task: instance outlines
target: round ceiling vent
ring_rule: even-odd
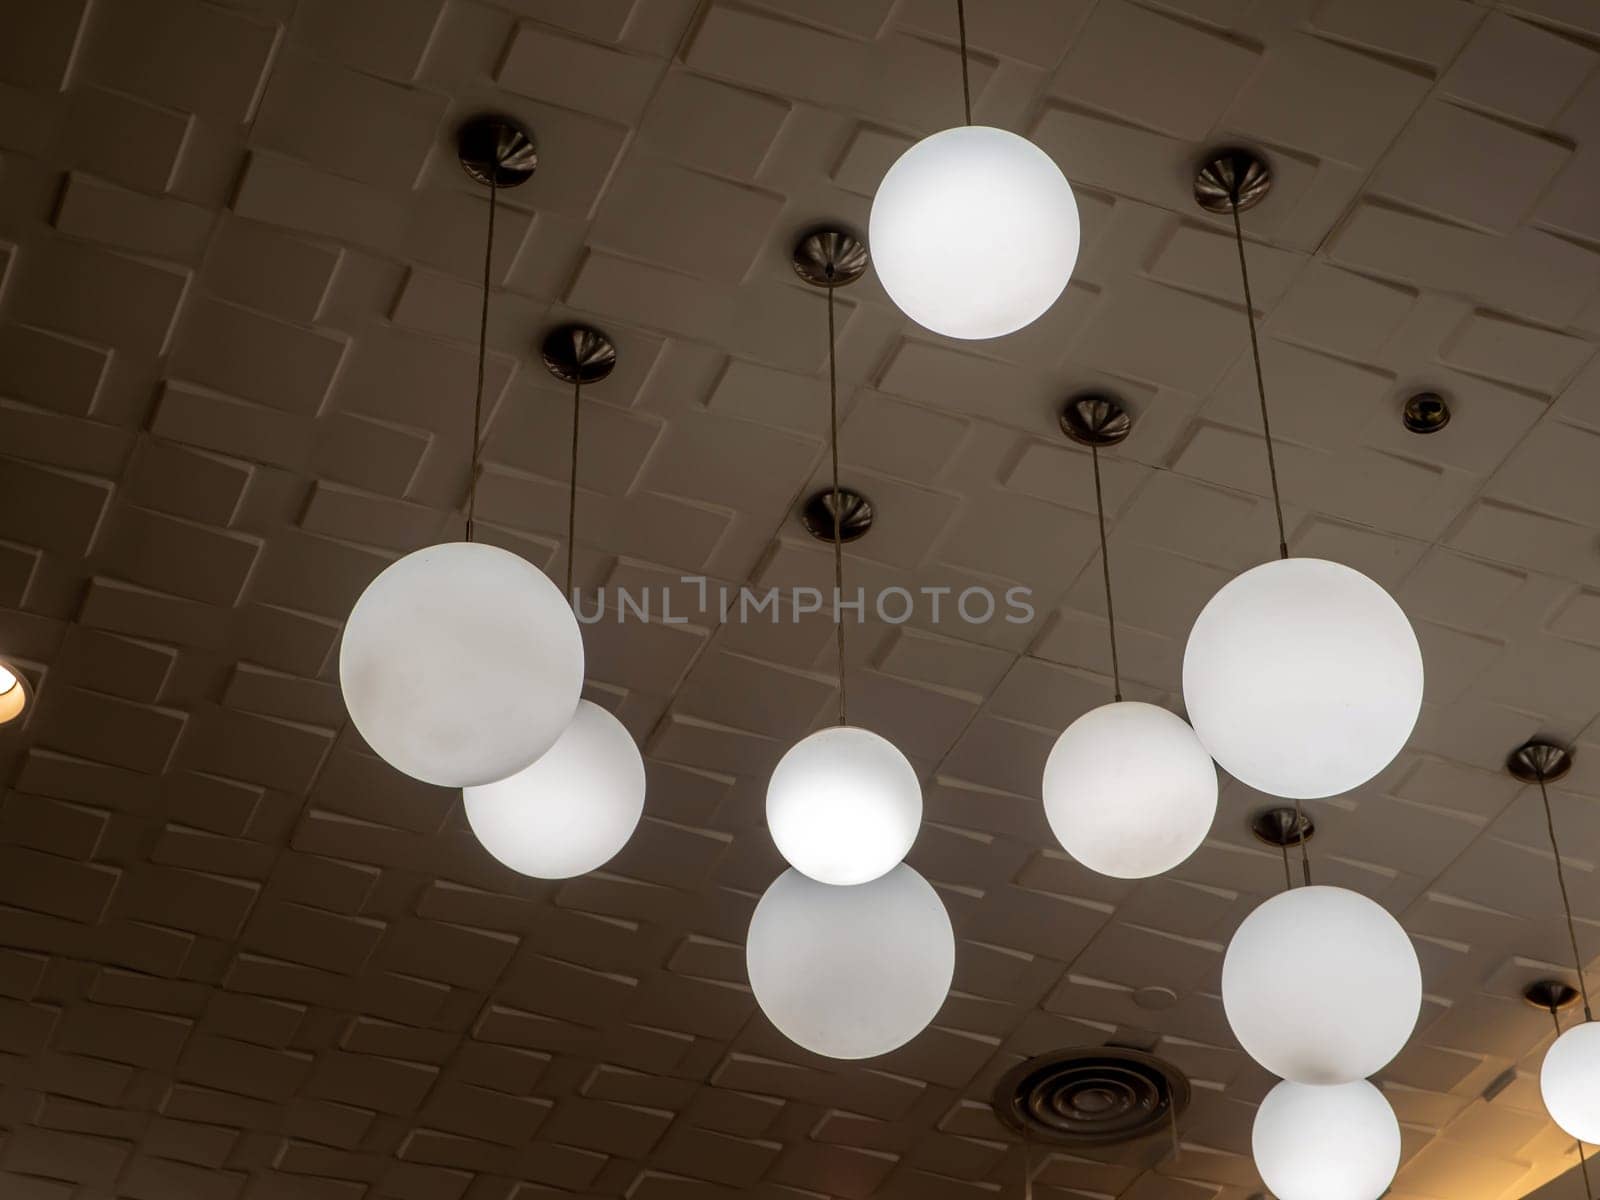
[[[1071,1048],[1024,1061],[1005,1075],[996,1088],[994,1109],[1005,1123],[1034,1140],[1064,1145],[1099,1146],[1130,1142],[1170,1130],[1174,1117],[1187,1107],[1191,1093],[1187,1078],[1176,1067],[1155,1056],[1115,1046]]]

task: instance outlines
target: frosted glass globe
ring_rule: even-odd
[[[1332,886],[1309,886],[1278,894],[1257,907],[1240,925],[1226,950],[1222,974],[1222,996],[1227,1021],[1247,1054],[1271,1073],[1302,1084],[1327,1085],[1352,1082],[1376,1073],[1401,1050],[1415,1025],[1421,1006],[1421,972],[1413,945],[1396,920],[1379,905],[1354,891]]]
[[[1186,722],[1164,708],[1140,702],[1118,702],[1094,709],[1074,721],[1058,738],[1046,762],[1043,777],[1043,800],[1050,827],[1065,850],[1079,863],[1099,873],[1119,878],[1142,878],[1166,872],[1190,856],[1209,832],[1217,804],[1218,785],[1214,764]]]
[[[860,884],[879,877],[900,863],[916,839],[922,817],[922,789],[913,768],[893,744],[871,731],[847,725],[824,729],[795,743],[779,762],[768,784],[766,806],[767,824],[777,847],[791,866],[819,882],[836,885]]]
[[[961,339],[988,339],[1010,333],[1033,322],[1053,304],[1068,282],[1079,252],[1079,216],[1070,186],[1052,159],[1027,139],[991,126],[961,126],[934,134],[909,147],[890,168],[877,189],[870,214],[868,240],[874,268],[891,299],[911,319],[934,332]]]
[[[1586,1022],[1573,1026],[1560,1035],[1546,1054],[1540,1072],[1541,1094],[1550,1116],[1561,1129],[1579,1141],[1600,1144],[1600,1024]]]
[[[20,716],[26,707],[28,699],[27,687],[19,676],[4,665],[0,665],[0,725],[5,725]]]
[[[524,875],[548,879],[569,878],[598,868],[622,850],[640,820],[646,789],[645,770],[637,747],[625,727],[607,710],[586,700],[580,701],[571,723],[549,750],[528,767],[504,780],[463,789],[464,806],[469,825],[483,847],[502,864]]]
[[[1378,1200],[1391,1183],[1398,1167],[1402,1146],[1399,1125],[1390,1104],[1378,1089],[1364,1079],[1336,1086],[1319,1087],[1280,1081],[1260,1103],[1252,1130],[1252,1151],[1261,1179],[1276,1200]]]
[[[944,1003],[954,972],[954,937],[948,915],[936,891],[913,869],[903,863],[874,881],[845,888],[821,884],[794,870],[785,871],[769,888],[756,907],[747,938],[747,965],[752,990],[762,1010],[783,1035],[806,1049],[835,1059],[859,1059],[884,1054],[906,1043],[928,1025]]]
[[[583,681],[584,655],[577,621],[558,588],[536,567],[509,551],[476,543],[446,543],[414,551],[383,570],[359,597],[346,624],[339,660],[340,685],[351,720],[372,749],[390,765],[419,780],[451,788],[489,783],[521,771],[547,750],[572,720]]]
[[[1183,665],[1183,691],[1189,718],[1201,742],[1221,767],[1243,783],[1270,795],[1301,799],[1333,796],[1364,784],[1393,760],[1415,727],[1423,695],[1423,663],[1416,637],[1404,613],[1383,588],[1347,565],[1311,558],[1293,558],[1265,563],[1230,580],[1206,605],[1189,634]]]

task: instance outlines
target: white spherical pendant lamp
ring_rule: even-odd
[[[1043,776],[1043,797],[1047,820],[1064,849],[1079,863],[1102,874],[1119,878],[1144,878],[1165,872],[1191,856],[1209,832],[1216,809],[1218,789],[1214,764],[1187,723],[1164,708],[1140,702],[1124,701],[1098,707],[1078,718],[1060,736],[1048,757]]]
[[[1421,969],[1409,937],[1386,909],[1356,892],[1332,886],[1306,886],[1276,895],[1260,905],[1241,923],[1224,954],[1222,996],[1227,1021],[1247,1054],[1271,1073],[1298,1083],[1324,1086],[1351,1082],[1375,1074],[1401,1050],[1415,1025],[1421,1004]]]
[[[1263,1182],[1276,1200],[1378,1200],[1391,1183],[1399,1164],[1402,1146],[1399,1126],[1391,1105],[1377,1088],[1363,1079],[1340,1085],[1320,1087],[1285,1081],[1277,1083],[1260,1104],[1252,1131],[1252,1153]]]
[[[868,240],[877,275],[893,302],[910,318],[931,331],[960,339],[988,339],[1010,333],[1033,322],[1056,301],[1070,278],[1079,251],[1079,216],[1070,186],[1054,160],[1026,139],[996,127],[965,125],[933,134],[910,147],[891,167],[878,187],[870,214]]]
[[[1383,588],[1359,572],[1341,564],[1313,558],[1286,558],[1255,567],[1227,583],[1204,608],[1189,634],[1183,665],[1183,695],[1194,731],[1220,766],[1240,781],[1269,795],[1303,799],[1333,796],[1364,784],[1391,762],[1404,745],[1417,720],[1423,695],[1423,663],[1416,637],[1404,613]]]
[[[1540,1072],[1541,1094],[1550,1117],[1561,1129],[1579,1141],[1592,1144],[1600,1143],[1600,1024],[1588,1021],[1571,1027],[1561,1034],[1546,1053]]]
[[[747,938],[747,964],[752,990],[763,1012],[786,1037],[807,1050],[836,1059],[860,1059],[884,1054],[908,1042],[934,1018],[948,994],[954,968],[954,937],[949,917],[937,893],[914,869],[902,864],[871,882],[844,888],[821,884],[792,869],[772,883],[756,907]]]
[[[823,729],[796,743],[780,760],[768,785],[766,807],[767,825],[780,851],[792,867],[820,883],[842,886],[864,883],[884,875],[903,859],[917,837],[922,815],[922,789],[913,768],[893,744],[873,732],[849,725]]]
[[[495,546],[459,542],[431,546],[402,557],[379,574],[357,600],[346,626],[339,658],[340,683],[349,714],[358,731],[380,757],[407,775],[440,786],[463,787],[494,782],[521,771],[550,748],[572,720],[583,680],[584,654],[577,621],[558,588],[535,565]]]
[[[587,700],[580,701],[571,723],[552,747],[533,764],[507,779],[462,790],[468,824],[484,848],[501,863],[524,876],[553,879],[568,878],[599,868],[623,848],[640,820],[646,788],[645,770],[637,747],[626,728],[607,710]]]

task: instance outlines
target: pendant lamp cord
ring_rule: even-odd
[[[1285,885],[1286,891],[1292,890],[1293,885],[1288,853],[1288,845],[1286,841],[1280,847],[1285,877]]]
[[[839,481],[839,449],[837,380],[836,375],[834,286],[832,282],[834,267],[830,262],[827,267],[829,282],[827,287],[828,357],[830,411],[830,447],[832,482],[832,508],[835,591],[834,613],[839,675],[839,700],[838,725],[847,725],[845,628],[840,609],[843,596],[842,498]]]
[[[581,377],[573,382],[572,429],[569,469],[569,499],[567,533],[567,557],[565,579],[565,592],[570,602],[576,604],[573,589],[573,580],[576,551],[575,534],[580,420]]]
[[[1580,1169],[1583,1181],[1585,1200],[1592,1200],[1593,1194],[1587,1167],[1586,1156],[1581,1139],[1574,1139],[1580,1161]],[[1550,1011],[1557,1040],[1562,1034],[1558,1009],[1552,1004]]]
[[[1251,348],[1258,393],[1263,434],[1265,440],[1270,479],[1279,537],[1280,559],[1288,558],[1285,527],[1264,380],[1239,212],[1237,185],[1235,180],[1229,206],[1232,216],[1250,338]]]
[[[492,274],[492,262],[497,193],[499,188],[491,181],[489,188],[488,224],[485,248],[475,398],[474,404],[471,451],[471,476],[467,503],[465,541],[473,542],[475,523],[475,506],[478,481],[483,398],[485,386],[486,346]]]
[[[961,64],[965,124],[970,126],[972,121],[967,42],[964,6],[964,0],[956,0]]]
[[[1104,588],[1108,620],[1109,639],[1114,687],[1114,701],[1121,702],[1123,698],[1120,682],[1120,670],[1105,520],[1098,446],[1091,445],[1091,449]]]
[[[1574,963],[1586,1021],[1594,1021],[1575,930],[1575,926],[1554,826],[1552,811],[1543,774],[1541,770],[1537,776],[1549,836],[1555,860],[1556,871]]]
[[[1303,881],[1304,886],[1310,886],[1312,882],[1311,867],[1307,845],[1308,839],[1305,832],[1307,827],[1307,823],[1302,810],[1300,798],[1296,797],[1295,802],[1295,817],[1301,861]]]

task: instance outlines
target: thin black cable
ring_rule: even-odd
[[[479,472],[478,458],[480,445],[483,398],[485,383],[486,344],[492,274],[492,264],[497,188],[491,177],[489,188],[488,226],[485,249],[476,384],[471,452],[471,472],[466,518],[466,542],[473,541],[476,496]]]
[[[1102,570],[1107,611],[1110,649],[1114,684],[1114,701],[1121,702],[1123,698],[1120,683],[1120,670],[1105,520],[1098,447],[1091,444],[1096,505],[1102,561]]]
[[[967,42],[964,9],[964,0],[956,0],[960,49],[964,111],[964,123],[970,126],[972,121]]]
[[[1260,354],[1240,220],[1237,191],[1234,190],[1230,207],[1233,221],[1252,351],[1273,498],[1279,535],[1280,558],[1288,558],[1285,527]]]
[[[1304,885],[1309,887],[1312,883],[1312,876],[1307,845],[1308,841],[1308,824],[1303,813],[1300,799],[1296,798],[1294,802],[1295,814],[1295,832],[1299,844]]]
[[[1580,1160],[1580,1168],[1584,1186],[1585,1200],[1592,1200],[1593,1193],[1587,1168],[1586,1157],[1581,1139],[1574,1139]],[[1560,1023],[1558,1008],[1552,1003],[1550,1010],[1557,1039],[1562,1035]]]
[[[839,671],[839,703],[838,724],[843,727],[847,722],[845,629],[840,610],[843,594],[842,501],[839,476],[837,381],[836,377],[833,266],[830,262],[827,267],[828,362],[830,397],[830,446],[832,481],[832,508],[835,591],[834,613]]]
[[[1584,970],[1575,931],[1575,927],[1548,795],[1543,773],[1539,771],[1537,777],[1545,814],[1548,832],[1555,860],[1556,871],[1576,973],[1586,1021],[1594,1021],[1584,974]]]
[[[567,541],[567,555],[565,589],[569,602],[573,602],[573,576],[576,551],[575,535],[580,417],[581,377],[573,379],[572,431],[569,470],[569,499]]]

